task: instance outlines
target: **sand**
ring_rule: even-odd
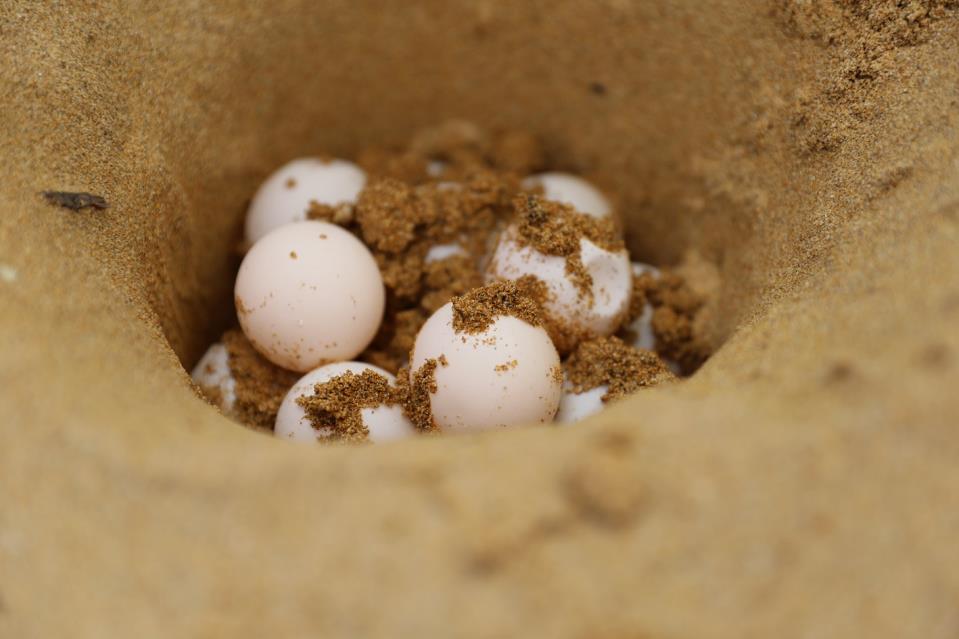
[[[954,637],[959,631],[959,496],[959,398],[959,23],[955,2],[688,2],[414,3],[398,13],[365,4],[172,5],[141,13],[120,2],[52,7],[14,0],[0,9],[0,410],[0,637],[150,637],[362,636],[747,638],[752,637]],[[696,317],[719,350],[689,381],[642,391],[578,427],[524,429],[469,438],[427,438],[391,446],[298,448],[237,427],[193,394],[185,369],[229,321],[229,281],[245,198],[275,165],[306,152],[352,155],[370,144],[403,142],[417,128],[451,116],[533,132],[548,143],[544,161],[606,179],[627,211],[630,249],[644,261],[694,270],[715,263],[716,303]],[[41,191],[82,192],[104,197],[110,207],[75,211],[48,203]]]

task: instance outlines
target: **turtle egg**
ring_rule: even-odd
[[[579,212],[598,218],[608,217],[613,209],[609,202],[602,192],[585,179],[571,174],[559,172],[548,172],[533,175],[524,179],[522,184],[523,188],[531,190],[541,186],[544,199],[570,205]]]
[[[436,362],[433,374],[436,390],[428,395],[433,421],[443,431],[465,432],[537,422],[544,423],[552,421],[560,401],[562,377],[558,352],[544,329],[508,315],[496,317],[486,329],[476,333],[458,332],[453,327],[452,303],[447,303],[429,318],[416,337],[410,370],[413,377],[428,361]]]
[[[210,346],[193,369],[191,376],[195,383],[204,389],[213,390],[217,396],[219,408],[225,412],[232,410],[236,399],[236,382],[229,365],[229,355],[224,343],[218,342]]]
[[[269,360],[282,367],[299,372],[306,372],[324,363],[352,359],[370,343],[381,323],[385,302],[385,292],[380,272],[372,255],[362,242],[349,232],[335,225],[317,221],[305,221],[285,225],[269,233],[251,247],[240,266],[235,285],[235,299],[239,322],[243,331],[254,347]]]
[[[351,361],[329,364],[315,369],[298,380],[285,397],[278,411],[274,431],[276,437],[297,441],[315,442],[320,438],[331,434],[328,429],[315,429],[301,406],[296,402],[300,397],[313,395],[316,385],[325,383],[347,372],[359,374],[369,370],[386,378],[393,386],[397,381],[392,374],[378,367],[362,362]],[[375,444],[402,439],[414,435],[416,431],[414,427],[404,414],[401,405],[384,405],[378,407],[360,409],[363,423],[369,431],[369,440]]]
[[[263,182],[253,197],[246,216],[245,237],[248,243],[252,244],[279,226],[292,222],[305,220],[311,202],[332,206],[343,203],[354,203],[365,185],[366,177],[364,171],[351,162],[337,159],[303,158],[291,161],[278,169]]]
[[[581,238],[579,256],[583,266],[592,279],[589,293],[583,292],[566,270],[566,257],[542,254],[531,245],[520,245],[515,227],[509,227],[501,236],[487,271],[487,279],[491,281],[499,279],[516,280],[527,275],[534,276],[545,284],[548,293],[543,310],[568,339],[556,345],[565,351],[573,347],[577,338],[607,336],[618,329],[623,317],[627,313],[632,294],[632,278],[629,257],[626,250],[611,252],[600,247],[586,238]]]
[[[599,412],[606,406],[602,399],[608,391],[608,387],[604,385],[578,393],[573,393],[569,384],[564,384],[563,393],[555,422],[567,424],[580,421]]]

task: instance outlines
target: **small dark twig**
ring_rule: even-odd
[[[594,81],[590,83],[589,88],[593,94],[601,96],[606,95],[607,91],[607,87],[602,83]]]
[[[108,208],[109,204],[103,197],[84,192],[79,192],[43,191],[42,194],[50,203],[77,211],[87,207],[90,207],[102,210]]]

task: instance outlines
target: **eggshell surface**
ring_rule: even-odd
[[[307,372],[325,363],[352,359],[369,344],[381,323],[385,302],[385,292],[380,272],[372,255],[363,243],[349,232],[335,225],[316,220],[283,225],[258,241],[247,253],[240,267],[235,284],[235,302],[241,328],[256,349],[275,364],[294,371]]]
[[[448,303],[436,311],[423,326],[416,338],[411,369],[417,372],[430,358],[439,361],[434,374],[437,390],[429,396],[433,421],[444,431],[467,432],[522,424],[551,422],[558,407],[561,394],[561,373],[559,356],[545,330],[510,316],[501,316],[495,319],[486,330],[474,334],[454,331],[452,305]]]
[[[601,191],[585,179],[571,174],[559,172],[547,172],[530,176],[524,179],[523,187],[530,190],[538,187],[542,187],[544,199],[569,205],[580,212],[598,218],[608,217],[612,211],[611,204]]]
[[[248,209],[245,226],[245,238],[251,245],[273,230],[287,223],[306,220],[306,215],[312,201],[331,206],[343,203],[354,203],[367,182],[365,172],[353,163],[338,159],[326,160],[318,158],[300,158],[289,162],[272,173],[261,185],[253,197]]]
[[[218,342],[211,345],[195,366],[191,374],[192,378],[199,386],[219,390],[219,406],[223,411],[228,412],[234,407],[236,396],[236,382],[229,365],[229,354],[224,344]]]
[[[429,264],[447,259],[451,257],[460,256],[468,256],[468,252],[459,244],[451,243],[432,246],[427,253],[424,259],[425,264]]]
[[[608,392],[608,387],[604,385],[579,393],[574,393],[565,385],[555,421],[559,423],[568,424],[580,421],[603,410],[605,405],[601,398]]]
[[[603,249],[584,237],[580,241],[580,256],[583,266],[592,278],[591,296],[580,289],[567,271],[565,257],[544,254],[529,246],[518,243],[515,228],[509,228],[502,235],[494,251],[487,273],[487,281],[501,279],[516,280],[526,275],[535,276],[546,285],[549,295],[543,307],[551,319],[571,334],[579,334],[583,337],[606,336],[616,331],[628,310],[632,294],[632,278],[628,253],[624,250],[613,252]],[[574,344],[565,344],[564,348],[571,348]]]

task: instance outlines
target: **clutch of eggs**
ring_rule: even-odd
[[[360,240],[340,226],[305,219],[312,202],[331,206],[355,202],[367,180],[364,171],[349,161],[300,158],[280,167],[263,182],[251,201],[246,220],[245,237],[250,246],[236,278],[235,299],[240,326],[252,345],[273,364],[305,374],[285,397],[276,420],[277,437],[313,441],[324,434],[314,429],[295,399],[312,392],[314,386],[349,371],[357,373],[370,369],[394,381],[393,375],[374,366],[352,360],[371,342],[382,321],[386,292],[374,257]],[[454,331],[450,303],[436,311],[417,334],[410,364],[413,373],[431,359],[443,361],[433,372],[437,390],[429,395],[434,422],[444,431],[471,431],[517,424],[554,421],[574,421],[600,409],[603,388],[581,395],[564,394],[559,355],[547,331],[510,316],[497,317],[487,329],[474,335]],[[580,259],[593,281],[591,296],[583,295],[565,271],[565,258],[543,254],[517,242],[516,229],[508,226],[492,249],[487,279],[514,279],[533,274],[545,283],[550,294],[544,310],[554,322],[577,334],[606,335],[614,331],[628,307],[632,286],[628,253],[607,251],[584,238],[580,244]],[[543,198],[563,203],[596,218],[611,215],[611,205],[599,189],[575,175],[555,172],[528,176],[523,187],[542,189]],[[416,432],[397,405],[361,410],[372,441],[398,439]],[[235,392],[222,343],[210,348],[193,373],[200,384],[220,389],[223,402],[230,405]],[[456,243],[433,247],[427,262],[465,253]],[[643,319],[642,340],[648,339],[648,318]],[[435,163],[430,172],[439,175],[445,167]]]

